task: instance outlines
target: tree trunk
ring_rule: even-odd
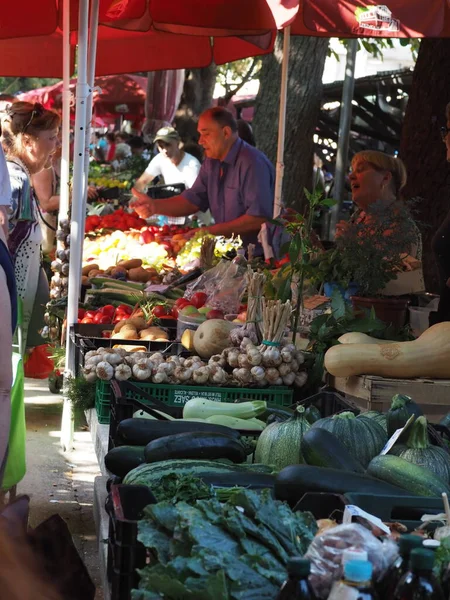
[[[405,162],[408,174],[408,181],[404,194],[406,198],[419,198],[417,218],[421,227],[423,239],[423,254],[425,281],[428,291],[438,291],[437,272],[435,261],[430,245],[433,236],[450,209],[450,167],[446,162],[445,146],[441,140],[439,128],[445,124],[445,108],[450,99],[449,75],[450,71],[450,39],[425,39],[421,43],[416,64],[402,131],[400,150],[400,156]]]
[[[322,92],[322,77],[329,40],[325,38],[316,38],[293,36],[291,40],[287,99],[283,194],[284,204],[302,212],[304,205],[303,187],[311,189],[313,178],[313,136],[319,115]],[[279,98],[281,77],[282,43],[282,34],[277,36],[274,53],[263,57],[260,75],[260,87],[256,102],[253,123],[257,145],[275,165],[277,153],[277,141],[279,117]]]
[[[186,78],[182,96],[175,118],[175,125],[184,143],[189,145],[196,144],[198,138],[197,129],[197,123],[199,115],[206,109],[212,106],[213,93],[216,81],[217,69],[216,65],[213,64],[205,68],[199,69],[192,69]]]

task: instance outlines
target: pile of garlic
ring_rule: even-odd
[[[150,353],[140,352],[129,353],[122,349],[101,348],[86,353],[83,371],[85,379],[91,383],[99,379],[108,381],[114,378],[119,381],[131,379],[141,381],[172,384],[251,386],[263,387],[275,385],[284,385],[301,387],[307,382],[307,374],[304,368],[304,354],[291,344],[287,344],[279,348],[256,346],[248,338],[244,338],[239,348],[231,347],[226,349],[219,355],[212,356],[207,363],[197,356],[188,357],[172,356],[165,357],[159,352]]]

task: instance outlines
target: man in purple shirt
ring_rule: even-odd
[[[236,120],[229,111],[221,107],[215,107],[205,111],[199,118],[198,131],[200,135],[199,144],[203,146],[206,158],[192,187],[180,195],[168,199],[154,200],[134,189],[133,194],[137,199],[130,204],[142,218],[147,218],[155,214],[161,214],[169,216],[185,216],[210,208],[215,224],[205,228],[210,234],[227,236],[240,235],[245,247],[250,243],[257,244],[257,249],[262,250],[256,239],[261,225],[272,218],[273,212],[275,174],[273,166],[264,154],[239,138]]]

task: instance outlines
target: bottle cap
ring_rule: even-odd
[[[434,565],[435,557],[435,553],[431,550],[421,548],[412,550],[410,556],[410,564],[412,569],[417,570],[432,570]]]
[[[372,576],[372,566],[371,562],[367,561],[356,560],[352,560],[345,563],[344,568],[344,575],[347,580],[354,582],[365,582],[370,580]]]
[[[288,574],[298,577],[307,577],[310,573],[310,561],[304,558],[298,557],[294,557],[289,559],[287,563],[287,570]]]
[[[353,560],[358,561],[367,561],[368,559],[368,555],[366,551],[364,550],[356,550],[348,549],[343,552],[342,559],[342,564],[344,564],[349,561]]]
[[[422,545],[423,547],[429,550],[431,550],[435,551],[440,547],[441,543],[439,540],[429,539],[424,539]]]
[[[407,534],[401,536],[399,540],[399,552],[403,557],[408,557],[413,549],[422,547],[423,540],[420,536],[411,534]]]

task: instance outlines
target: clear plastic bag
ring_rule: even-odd
[[[241,256],[237,256],[233,261],[222,260],[214,267],[208,270],[192,283],[188,285],[184,297],[190,299],[194,293],[200,291],[207,294],[207,298],[206,305],[212,308],[221,310],[225,314],[237,314],[242,297],[246,288],[247,282],[246,276],[247,270],[247,262],[245,258]]]
[[[310,581],[317,596],[322,599],[327,599],[333,583],[341,578],[343,573],[342,564],[342,555],[345,550],[367,551],[368,559],[373,564],[373,579],[378,580],[396,558],[398,554],[397,546],[394,541],[388,539],[381,541],[362,525],[355,524],[341,525],[325,531],[314,539],[305,556],[311,561],[311,572]]]

